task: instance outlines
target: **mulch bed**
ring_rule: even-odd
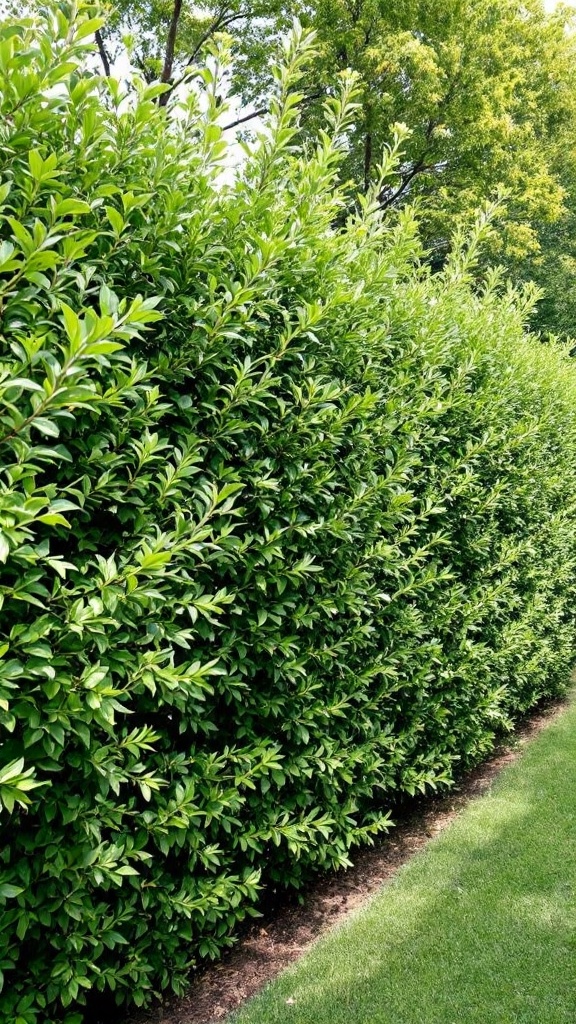
[[[323,876],[312,882],[306,890],[304,904],[298,903],[295,897],[287,897],[246,930],[235,948],[225,953],[220,961],[199,971],[186,995],[181,998],[171,997],[161,1004],[123,1019],[122,1024],[222,1024],[230,1013],[305,952],[314,940],[377,892],[392,875],[433,837],[445,829],[469,801],[487,792],[495,778],[504,767],[518,758],[523,746],[567,706],[563,699],[540,708],[518,726],[510,745],[499,748],[489,760],[465,776],[448,795],[415,799],[395,813],[395,827],[374,847],[356,851],[354,867]],[[109,1012],[101,1020],[111,1024],[112,1016]]]

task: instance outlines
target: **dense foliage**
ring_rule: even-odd
[[[86,42],[98,24],[57,12],[0,29],[1,571],[0,924],[0,1017],[21,1024],[82,1020],[77,1004],[101,991],[141,1005],[155,991],[181,987],[192,962],[218,953],[256,901],[259,883],[298,885],[311,870],[347,864],[350,848],[387,829],[388,809],[398,796],[449,783],[457,771],[483,757],[514,715],[566,683],[574,648],[576,376],[562,348],[537,344],[522,330],[532,297],[514,295],[494,277],[481,285],[473,263],[478,239],[456,249],[442,275],[420,269],[417,231],[408,211],[395,226],[381,218],[375,191],[336,229],[349,198],[336,184],[354,112],[351,81],[326,107],[324,128],[308,152],[297,147],[299,80],[307,56],[297,33],[286,50],[266,130],[249,152],[239,180],[227,185],[216,54],[201,87],[163,107],[155,101],[162,87],[139,85],[136,96],[84,70]]]

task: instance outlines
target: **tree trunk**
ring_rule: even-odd
[[[370,174],[372,159],[372,148],[373,140],[371,131],[367,131],[365,136],[364,151],[364,192],[367,192],[370,184]]]
[[[174,60],[175,46],[179,21],[182,9],[182,0],[174,0],[174,4],[168,34],[163,68],[160,81],[167,84],[171,82]],[[169,93],[168,91],[160,96],[159,100],[160,106],[165,106],[168,100]]]

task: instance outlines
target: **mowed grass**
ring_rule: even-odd
[[[318,942],[296,966],[289,970],[233,1018],[234,1024],[576,1024],[576,704],[572,706],[527,745],[520,759],[501,774],[489,794],[469,804],[457,821],[405,866],[377,897]]]

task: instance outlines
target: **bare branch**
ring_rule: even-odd
[[[238,118],[222,127],[223,131],[234,128],[251,120],[269,113],[269,107],[262,107],[250,113]],[[297,106],[304,106],[316,99],[320,98],[323,94],[323,90],[319,90],[302,98]]]
[[[222,127],[223,131],[234,128],[242,124],[268,113],[269,111],[269,107],[262,107],[227,124]]]

